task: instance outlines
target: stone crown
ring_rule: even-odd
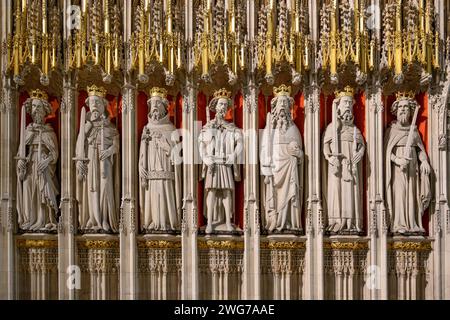
[[[337,98],[341,98],[345,96],[352,97],[353,97],[354,93],[354,89],[351,87],[350,86],[346,86],[342,91],[335,91],[335,97]]]
[[[105,97],[106,95],[106,89],[105,89],[102,87],[97,87],[96,85],[92,85],[87,87],[88,95],[90,96],[94,96]]]
[[[150,97],[160,97],[164,99],[166,99],[167,95],[167,90],[163,88],[158,87],[154,87],[150,89]]]
[[[48,98],[48,97],[47,93],[39,89],[38,89],[31,91],[30,96],[32,99],[36,99],[47,100]]]
[[[273,92],[276,97],[281,96],[290,96],[291,92],[291,87],[283,84],[284,85],[282,85],[278,87],[274,87]]]

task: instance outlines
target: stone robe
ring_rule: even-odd
[[[56,224],[56,214],[58,207],[56,197],[59,193],[58,183],[55,174],[58,157],[58,144],[56,135],[52,127],[48,124],[42,125],[32,123],[26,127],[25,135],[27,170],[23,182],[18,178],[17,189],[17,206],[19,227],[24,230],[39,230],[44,229],[48,223]],[[40,175],[38,172],[38,163],[46,158],[51,158],[50,162],[47,168]],[[40,158],[39,157],[39,144],[41,145]]]
[[[174,230],[178,229],[180,224],[181,182],[181,164],[174,165],[174,160],[172,156],[172,152],[180,139],[175,127],[167,116],[155,123],[150,118],[148,123],[144,128],[141,138],[139,160],[139,166],[144,168],[148,171],[150,178],[149,180],[140,177],[140,208],[142,229],[147,230]]]
[[[355,166],[352,162],[353,156],[358,152],[364,152],[365,148],[364,139],[359,129],[355,125],[347,126],[342,126],[338,131],[337,138],[339,142],[339,151],[341,155],[339,158],[341,165],[338,171],[328,160],[331,155],[325,146],[329,145],[332,154],[336,149],[333,141],[334,129],[333,124],[329,124],[325,132],[323,138],[324,154],[322,170],[323,174],[323,186],[324,198],[326,202],[328,225],[327,229],[333,232],[337,232],[345,230],[361,230],[362,226],[363,175],[362,166],[362,158]],[[347,224],[350,219],[350,226]]]
[[[422,173],[420,169],[420,163],[427,160],[425,148],[416,127],[414,130],[411,147],[410,160],[405,171],[393,162],[392,156],[401,157],[405,157],[405,152],[410,126],[404,127],[394,121],[386,131],[385,138],[386,174],[385,178],[387,207],[390,213],[391,231],[395,233],[420,232],[424,232],[422,225],[422,216],[428,205],[431,198],[430,177]]]
[[[265,198],[266,227],[271,231],[276,228],[278,231],[287,230],[302,230],[301,217],[303,198],[303,162],[302,141],[300,133],[295,124],[291,125],[284,133],[279,129],[267,128],[271,125],[270,116],[267,121],[268,124],[264,130],[261,145],[261,171],[264,176],[269,178],[269,184],[265,184]],[[298,154],[292,155],[287,149],[295,146],[299,147]]]
[[[83,230],[92,230],[97,231],[102,230],[114,232],[118,232],[118,217],[120,201],[120,177],[119,136],[118,131],[109,119],[105,119],[93,122],[93,127],[86,134],[84,143],[85,153],[89,160],[87,164],[88,170],[87,175],[82,181],[78,181],[77,190],[77,198],[79,206],[79,216],[80,228]],[[99,157],[101,151],[110,148],[113,150],[113,155],[101,161]],[[76,158],[82,158],[78,154]],[[103,150],[102,147],[102,139],[103,141]]]

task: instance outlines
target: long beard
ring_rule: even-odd
[[[152,113],[151,116],[151,120],[155,122],[159,121],[160,119],[159,114],[157,113]]]
[[[286,132],[289,127],[289,122],[285,119],[274,119],[273,123],[272,121],[273,127],[274,129],[278,129],[282,131],[283,133]]]
[[[398,117],[398,122],[399,120],[400,124],[405,125],[409,124],[409,118],[408,114],[400,114]]]

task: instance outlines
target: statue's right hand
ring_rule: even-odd
[[[27,167],[27,162],[25,160],[21,159],[19,161],[18,159],[17,167],[19,171],[26,171]]]
[[[214,161],[213,157],[209,156],[207,156],[203,157],[203,159],[204,163],[208,166],[213,166],[215,162]]]
[[[140,166],[139,169],[139,174],[141,179],[147,180],[149,179],[149,175],[148,170],[147,170],[144,168]]]
[[[76,166],[77,171],[79,176],[81,177],[85,177],[87,175],[88,167],[87,169],[87,164],[82,161],[77,161]]]
[[[265,184],[270,184],[270,176],[265,176],[264,181]]]
[[[340,163],[339,158],[335,156],[330,156],[329,158],[329,162],[335,167],[339,168],[341,164]]]
[[[409,160],[406,159],[401,157],[397,157],[394,161],[396,165],[400,166],[400,167],[404,168],[408,165],[409,161]]]

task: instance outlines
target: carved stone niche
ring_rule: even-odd
[[[119,298],[119,269],[120,265],[119,260],[120,256],[119,251],[119,242],[116,236],[80,236],[77,240],[79,263],[81,274],[81,289],[79,299],[86,300],[115,300]]]
[[[304,280],[305,244],[304,240],[298,241],[297,236],[295,241],[286,237],[274,236],[260,243],[261,255],[261,294],[263,299],[295,300],[304,298]]]
[[[364,299],[369,297],[368,287],[366,284],[368,272],[367,264],[368,252],[368,242],[364,241],[356,241],[353,239],[342,239],[339,241],[324,242],[324,257],[325,287],[326,299],[337,300],[343,300]]]
[[[181,243],[178,238],[173,237],[156,239],[145,236],[138,240],[138,278],[139,284],[138,299],[162,300],[173,299],[181,299],[181,268],[182,264],[181,257]]]
[[[430,240],[405,238],[404,236],[403,239],[395,239],[388,244],[388,291],[390,300],[405,300],[428,299],[430,295],[429,291],[431,290],[430,283],[432,282],[430,270],[430,253],[432,249]]]
[[[199,295],[200,299],[226,300],[233,299],[237,300],[242,298],[243,273],[243,265],[244,243],[241,241],[223,240],[219,237],[214,239],[204,240],[199,241],[198,245],[199,249]]]
[[[21,237],[17,240],[17,244],[19,255],[18,281],[19,289],[19,299],[42,300],[58,299],[58,243],[55,237],[25,238]]]

